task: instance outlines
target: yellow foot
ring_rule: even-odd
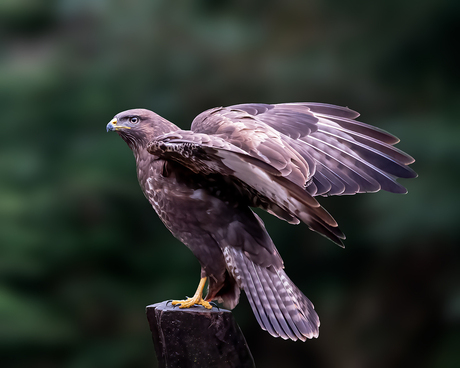
[[[185,300],[176,300],[172,301],[172,305],[175,305],[180,304],[179,308],[189,308],[195,305],[196,304],[204,306],[207,309],[212,309],[212,308],[211,304],[203,299],[202,296],[203,291],[206,281],[206,277],[201,278],[201,279],[197,289],[196,292],[192,298],[188,298]]]
[[[212,307],[209,302],[205,301],[201,296],[198,298],[194,297],[190,298],[188,298],[185,300],[174,300],[171,302],[174,306],[175,305],[179,304],[179,308],[189,308],[195,305],[196,304],[204,306],[207,309],[212,309]]]

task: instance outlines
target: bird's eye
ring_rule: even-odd
[[[140,119],[137,117],[132,117],[129,119],[130,123],[135,124],[137,124],[138,123]]]

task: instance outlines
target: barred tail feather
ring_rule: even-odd
[[[224,252],[229,270],[241,288],[245,291],[256,318],[262,329],[268,331],[272,336],[287,339],[304,341],[308,338],[318,337],[320,321],[313,305],[294,284],[281,268],[276,269],[272,266],[267,268],[259,266],[246,257],[242,251],[231,247],[225,247]]]

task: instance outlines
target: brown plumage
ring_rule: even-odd
[[[185,131],[149,110],[135,109],[119,113],[107,126],[107,130],[116,130],[131,148],[136,159],[138,179],[143,192],[169,230],[193,252],[201,264],[203,277],[208,277],[208,293],[205,299],[221,301],[225,307],[234,308],[239,300],[240,288],[245,291],[259,324],[272,335],[294,340],[318,337],[319,319],[312,304],[293,283],[284,272],[283,262],[262,221],[249,207],[259,207],[292,224],[301,222],[340,245],[345,237],[330,214],[320,206],[315,196],[343,195],[384,190],[397,193],[406,193],[405,188],[395,180],[399,178],[414,178],[417,174],[407,166],[413,162],[413,158],[392,146],[399,140],[387,132],[355,120],[359,114],[345,107],[314,103],[292,103],[288,104],[246,104],[210,109],[195,117],[190,131]]]

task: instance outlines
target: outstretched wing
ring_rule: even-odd
[[[272,165],[258,155],[250,155],[243,149],[238,147],[218,136],[179,130],[158,137],[148,144],[147,150],[152,154],[168,160],[172,160],[178,162],[192,171],[204,176],[215,174],[223,176],[228,184],[235,186],[239,192],[244,194],[251,206],[262,208],[275,215],[291,223],[298,223],[300,219],[313,230],[318,232],[340,245],[345,237],[338,228],[336,222],[305,189],[289,179],[291,172],[283,175],[282,171]],[[248,135],[253,131],[249,130]]]
[[[355,120],[360,114],[345,107],[315,103],[287,103],[274,105],[264,104],[244,104],[212,109],[202,113],[195,118],[191,128],[194,132],[216,135],[233,144],[249,154],[271,165],[281,171],[287,179],[300,186],[305,186],[310,195],[338,195],[377,191],[381,189],[397,193],[405,193],[406,189],[395,180],[399,178],[412,178],[417,176],[415,172],[407,166],[415,161],[412,157],[392,146],[399,141],[396,137],[380,129]],[[250,129],[255,134],[247,134]]]

